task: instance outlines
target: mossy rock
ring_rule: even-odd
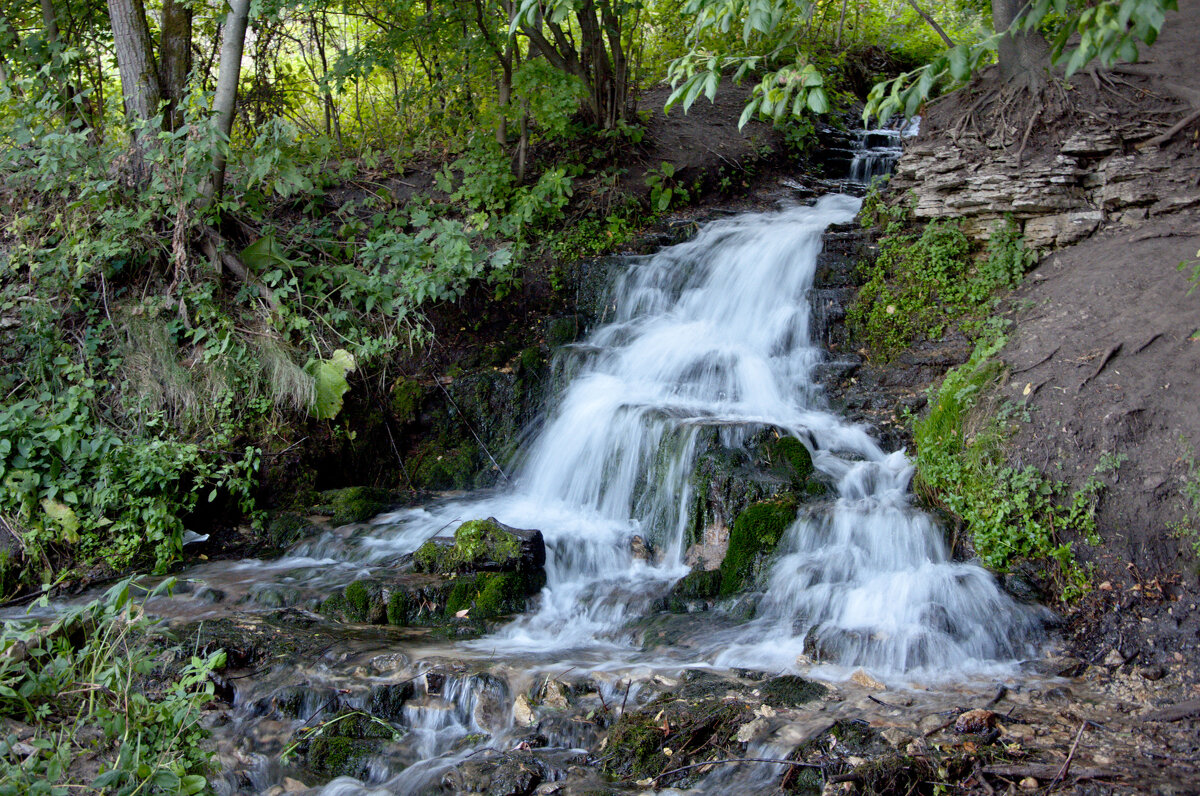
[[[289,512],[280,512],[271,519],[267,526],[267,538],[272,547],[278,550],[284,550],[304,539],[313,526],[308,520],[297,514]]]
[[[610,730],[605,748],[606,760],[603,770],[610,776],[626,781],[657,777],[665,772],[719,756],[740,757],[747,746],[735,738],[739,728],[753,718],[753,708],[745,702],[717,697],[694,700],[665,695],[636,711],[626,711]],[[692,769],[658,780],[658,787],[684,787],[705,775]]]
[[[382,624],[387,617],[387,606],[382,589],[378,584],[357,580],[345,586],[343,590],[330,596],[321,604],[320,613],[331,618],[342,621],[363,624]]]
[[[305,768],[324,778],[347,776],[363,779],[368,775],[369,759],[383,750],[385,745],[392,742],[397,733],[395,729],[385,723],[361,713],[343,712],[325,722],[315,734],[297,745],[297,753]]]
[[[493,518],[465,522],[455,530],[453,544],[448,545],[435,540],[426,541],[413,555],[414,568],[419,572],[443,573],[448,572],[466,572],[480,570],[504,571],[520,569],[525,552],[522,538]],[[544,564],[544,542],[542,560]]]
[[[323,507],[330,515],[332,524],[337,526],[366,521],[387,509],[389,505],[389,493],[385,490],[376,488],[359,486],[321,492]]]
[[[390,406],[393,417],[401,424],[409,424],[417,420],[424,395],[424,389],[416,380],[405,378],[399,378],[394,383],[390,392]]]
[[[413,485],[418,488],[431,490],[466,489],[475,486],[475,477],[480,468],[481,458],[479,447],[470,441],[450,446],[435,442],[422,445],[416,454],[417,464],[409,469]]]
[[[828,689],[823,685],[794,675],[784,675],[768,680],[759,687],[760,694],[765,702],[774,707],[795,707],[822,698],[828,693]]]
[[[527,597],[540,591],[545,582],[544,575],[539,574],[482,572],[475,575],[456,578],[447,598],[444,614],[444,619],[453,620],[460,611],[466,610],[471,620],[489,620],[526,610]]]
[[[774,499],[754,504],[743,511],[737,518],[731,530],[727,552],[720,568],[721,577],[720,596],[729,596],[752,586],[762,570],[766,559],[772,554],[786,530],[796,519],[798,508],[795,496],[785,495]]]
[[[572,343],[578,338],[582,331],[583,326],[580,316],[575,315],[551,319],[546,326],[545,338],[548,346],[554,348]]]
[[[770,440],[764,445],[765,451],[775,471],[788,479],[795,488],[802,489],[815,472],[810,452],[798,438],[791,436],[782,436]]]
[[[718,569],[709,571],[693,571],[680,580],[666,597],[665,604],[666,610],[678,613],[694,612],[698,606],[702,608],[719,594],[721,581],[721,573]]]

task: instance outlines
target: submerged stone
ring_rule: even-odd
[[[765,702],[776,707],[795,707],[822,698],[829,692],[825,685],[793,675],[785,675],[768,680],[759,687],[760,693]]]

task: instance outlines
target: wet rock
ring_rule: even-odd
[[[529,796],[545,780],[553,777],[553,772],[543,761],[529,751],[515,751],[498,754],[490,757],[469,759],[444,776],[442,783],[443,788],[459,794],[486,794],[490,796]]]
[[[328,779],[344,776],[350,776],[361,779],[367,778],[369,759],[382,751],[386,743],[391,743],[400,730],[359,712],[346,711],[326,721],[319,729],[306,737],[298,738],[296,753],[304,768],[321,777]]]
[[[280,512],[271,518],[267,526],[267,540],[272,547],[277,550],[283,550],[290,547],[313,533],[316,529],[314,523],[306,518],[292,512]]]
[[[828,692],[828,688],[821,684],[793,675],[784,675],[766,681],[758,687],[758,691],[765,702],[776,707],[796,707],[823,698]]]
[[[857,669],[851,676],[851,681],[864,688],[877,691],[886,690],[886,685],[875,678],[862,669]]]
[[[798,509],[796,499],[791,496],[782,496],[772,500],[754,504],[741,513],[735,522],[730,535],[729,548],[721,565],[721,596],[729,596],[752,586],[764,573],[767,561],[786,530],[796,518]]]
[[[636,535],[631,538],[630,547],[631,553],[634,560],[649,562],[654,558],[651,550],[643,537]]]
[[[544,540],[540,531],[518,529],[502,524],[494,518],[465,522],[455,532],[453,538],[434,538],[424,543],[413,555],[414,566],[418,572],[441,573],[500,572],[531,572],[544,568],[546,556]]]
[[[525,694],[518,694],[514,701],[513,708],[513,716],[515,723],[521,726],[532,726],[536,721],[536,716],[528,699]]]
[[[961,734],[981,734],[992,730],[996,725],[996,714],[990,710],[980,709],[974,709],[960,714],[956,720],[954,726],[955,731]]]
[[[678,582],[664,600],[663,609],[677,613],[692,613],[709,610],[719,593],[721,580],[721,574],[719,570],[693,571]]]

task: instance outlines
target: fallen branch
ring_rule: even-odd
[[[1083,734],[1089,723],[1086,719],[1081,724],[1067,757],[1059,770],[1050,784],[1051,787],[1064,779],[1069,771],[1072,762]]]
[[[1047,780],[1054,778],[1061,767],[1053,764],[1027,764],[1025,765],[993,765],[984,767],[982,771],[986,774],[1007,777],[1030,777]],[[1076,768],[1074,775],[1076,779],[1094,779],[1109,776],[1117,776],[1112,772],[1090,768],[1080,769]]]
[[[761,758],[732,758],[700,762],[670,770],[657,775],[652,781],[656,781],[670,775],[693,769],[711,765],[750,763],[763,763],[784,765],[805,768],[811,768],[822,769],[821,765],[792,760]]]
[[[1192,717],[1200,714],[1200,698],[1179,703],[1175,705],[1160,709],[1147,714],[1143,718],[1148,721],[1170,722]]]
[[[1163,133],[1145,142],[1141,147],[1147,148],[1161,146],[1171,140],[1174,136],[1193,123],[1200,119],[1200,107],[1189,114]]]

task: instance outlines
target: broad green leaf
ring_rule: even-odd
[[[356,365],[353,355],[343,349],[336,349],[329,359],[310,362],[306,369],[315,379],[315,397],[312,409],[314,415],[320,419],[332,419],[341,411],[344,394],[350,389],[345,375],[355,369]]]
[[[829,108],[828,99],[823,89],[818,87],[809,91],[808,96],[808,107],[814,113],[819,114],[823,114],[827,112]]]
[[[42,509],[49,518],[58,524],[63,533],[63,540],[69,544],[76,544],[79,540],[80,523],[75,511],[63,503],[53,499],[46,499],[41,502]]]
[[[959,45],[950,50],[948,54],[949,65],[951,74],[954,79],[960,81],[966,80],[970,75],[970,69],[967,49],[964,45]]]

